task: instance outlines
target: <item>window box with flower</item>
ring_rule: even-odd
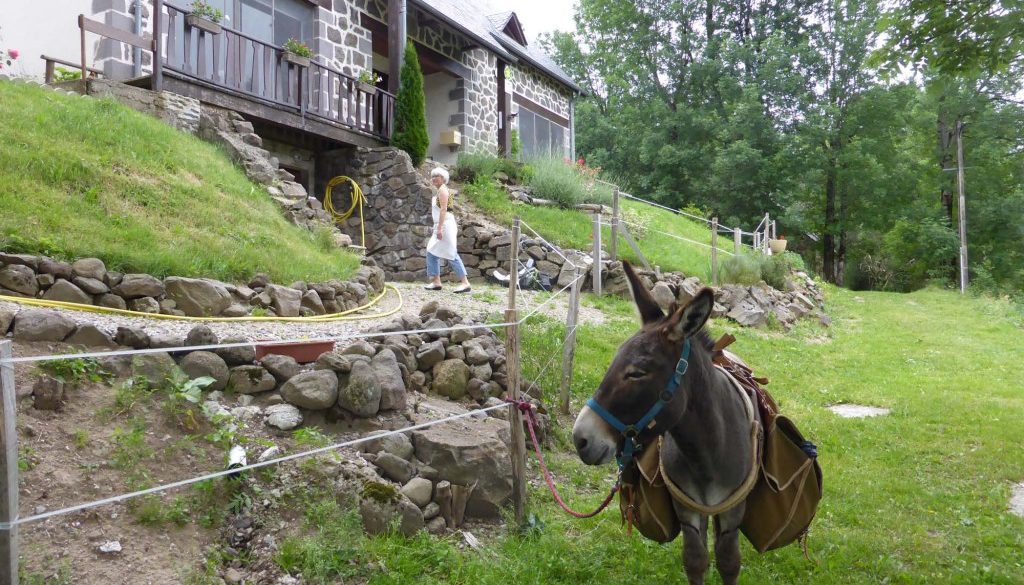
[[[311,58],[313,57],[313,52],[307,45],[293,38],[289,38],[283,45],[284,53],[281,55],[284,61],[300,67],[309,67]]]
[[[191,4],[191,12],[187,14],[185,19],[188,26],[216,35],[222,33],[222,27],[220,23],[223,18],[223,13],[221,10],[214,8],[202,0],[197,0]]]
[[[365,69],[359,73],[357,80],[359,90],[370,95],[376,95],[377,91],[376,83],[380,82],[382,78],[375,72],[369,69]]]

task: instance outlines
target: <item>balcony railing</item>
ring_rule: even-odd
[[[186,21],[188,10],[158,0],[156,6],[164,5],[158,21],[165,32],[161,61],[162,69],[219,88],[265,101],[280,109],[330,122],[387,141],[392,137],[395,96],[385,91],[368,86],[332,67],[313,61],[307,66],[298,65],[286,59],[284,49],[225,26],[216,34],[189,25]]]

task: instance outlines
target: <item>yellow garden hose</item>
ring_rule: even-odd
[[[363,206],[365,198],[359,185],[352,179],[346,176],[336,176],[328,182],[326,189],[323,204],[325,209],[332,217],[336,225],[340,225],[351,217],[358,205],[359,210],[361,235],[362,239],[361,244],[365,250],[365,228],[363,218]],[[339,213],[334,207],[332,199],[332,189],[338,185],[347,182],[351,183],[352,189],[352,199],[351,204],[347,211],[343,213]]]
[[[51,307],[98,313],[151,318],[155,319],[210,322],[292,322],[315,323],[354,320],[366,320],[387,317],[401,310],[404,301],[399,290],[391,284],[386,284],[383,291],[367,303],[359,307],[336,313],[306,317],[255,316],[233,317],[199,317],[181,316],[142,312],[69,302],[41,299],[16,297],[0,295],[0,300],[14,302],[32,306]],[[393,290],[398,296],[399,301],[396,307],[385,312],[369,315],[353,315],[351,314],[368,308],[378,303],[387,292],[387,288]]]

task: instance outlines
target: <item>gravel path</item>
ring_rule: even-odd
[[[433,300],[467,318],[477,322],[501,317],[507,304],[507,289],[488,284],[474,284],[472,293],[456,294],[449,292],[454,286],[449,284],[443,291],[427,291],[418,283],[392,283],[401,292],[402,306],[398,312],[383,318],[320,323],[282,322],[205,322],[221,340],[232,338],[248,340],[310,339],[347,336],[362,332],[371,332],[402,315],[418,315],[423,303]],[[160,333],[184,337],[198,322],[170,320],[86,312],[63,309],[51,309],[67,315],[78,323],[91,323],[111,333],[121,326],[141,327],[149,334]],[[521,316],[525,316],[551,297],[551,293],[523,291],[517,296]],[[568,308],[568,290],[540,309],[539,313],[564,323]],[[379,303],[365,312],[370,316],[391,311],[398,305],[398,297],[390,290]],[[597,324],[604,322],[604,315],[598,310],[581,305],[579,319],[580,323]],[[24,309],[26,306],[0,301],[0,308]]]

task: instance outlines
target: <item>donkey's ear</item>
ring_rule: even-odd
[[[688,304],[674,311],[663,329],[670,340],[677,342],[694,335],[704,326],[711,314],[714,304],[714,294],[710,288],[703,288]]]
[[[647,324],[661,319],[665,316],[660,307],[647,290],[629,263],[624,261],[623,268],[628,279],[634,300],[637,306],[643,323]]]

